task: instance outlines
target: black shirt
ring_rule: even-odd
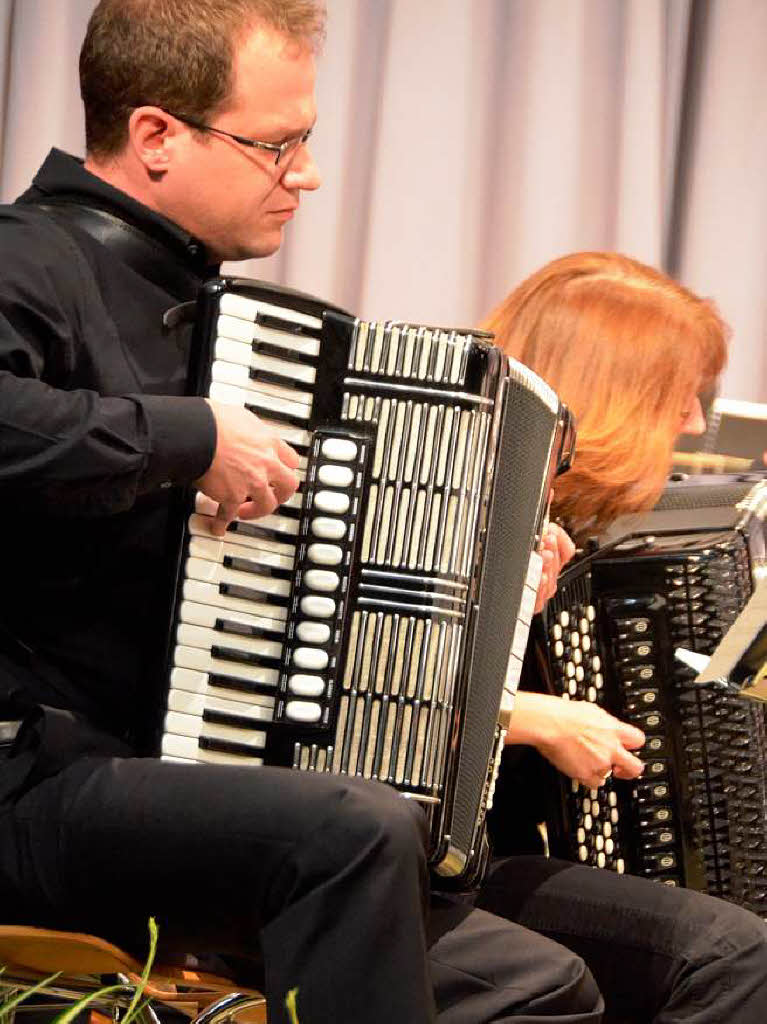
[[[216,268],[206,268],[205,247],[170,222],[86,171],[80,161],[53,149],[30,188],[13,206],[0,207],[0,528],[3,538],[0,584],[0,620],[6,653],[31,658],[41,685],[37,700],[82,711],[99,727],[124,736],[141,701],[141,691],[167,633],[166,551],[169,502],[175,485],[188,485],[208,469],[215,447],[215,422],[204,399],[185,397],[191,325],[164,328],[163,313],[194,296],[197,283]],[[138,273],[90,235],[35,205],[64,199],[104,209],[145,233],[155,247],[189,271],[189,290],[183,295]]]

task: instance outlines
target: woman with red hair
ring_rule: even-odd
[[[668,477],[675,440],[680,433],[700,433],[706,428],[698,395],[713,384],[725,364],[727,329],[713,305],[649,266],[620,254],[589,252],[557,258],[525,280],[481,324],[494,333],[496,345],[543,377],[574,413],[578,430],[573,467],[557,481],[551,514],[578,542],[598,533],[619,516],[653,507]],[[605,1021],[714,1024],[757,1024],[767,1005],[767,927],[756,915],[709,896],[540,856],[515,856],[492,865],[477,905],[557,940],[585,959],[606,999]],[[533,745],[564,773],[594,789],[611,773],[623,780],[638,777],[644,765],[632,752],[645,742],[642,732],[586,701],[565,701],[547,694],[519,692],[506,743]],[[558,570],[575,550],[558,527],[547,540],[544,594],[550,596]],[[510,816],[512,831],[515,807],[503,805],[494,812]]]

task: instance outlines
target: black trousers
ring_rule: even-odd
[[[287,1022],[286,993],[297,987],[300,1024],[425,1024],[479,1024],[496,1021],[585,1023],[601,1020],[602,999],[584,962],[561,945],[470,906],[441,900],[427,913],[428,890],[422,812],[384,785],[334,777],[306,776],[284,770],[175,764],[146,759],[89,756],[31,786],[5,805],[0,821],[0,903],[4,919],[93,932],[143,954],[148,915],[157,918],[163,952],[208,952],[262,959],[271,1022]]]
[[[476,904],[566,945],[587,963],[606,999],[605,1024],[693,1022],[697,1024],[762,1024],[767,1018],[767,925],[753,913],[706,895],[539,856],[515,856],[493,865]]]
[[[262,960],[271,1022],[286,1022],[285,993],[297,987],[300,1022],[364,1024],[479,1024],[504,1021],[577,1023],[602,1021],[603,1005],[593,974],[604,990],[611,1021],[761,1022],[766,1004],[766,930],[757,918],[715,900],[542,859],[515,858],[495,867],[478,901],[503,917],[444,899],[435,902],[427,915],[428,887],[420,810],[383,785],[276,770],[171,764],[151,759],[85,756],[6,801],[0,819],[0,902],[4,919],[94,932],[143,953],[148,915],[158,919],[164,952],[212,952]]]

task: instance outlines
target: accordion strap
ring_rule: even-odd
[[[96,207],[86,206],[75,200],[63,199],[32,203],[60,221],[72,223],[103,245],[119,259],[142,277],[149,280],[180,299],[189,299],[195,297],[200,284],[200,277],[188,268],[166,248],[139,229],[107,211]]]

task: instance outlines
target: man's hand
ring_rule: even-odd
[[[562,568],[570,561],[576,550],[573,541],[563,529],[554,523],[548,523],[542,539],[541,552],[543,563],[542,574],[536,598],[535,613],[540,612],[551,597],[556,593],[557,585],[557,579]]]
[[[642,761],[630,752],[641,747],[646,740],[642,730],[617,719],[595,704],[587,701],[567,701],[553,695],[524,692],[518,692],[509,732],[506,738],[506,743],[526,743],[534,746],[563,773],[591,788],[601,786],[609,774],[622,779],[638,778],[644,767]]]
[[[246,409],[208,400],[216,422],[217,440],[213,461],[207,471],[196,483],[199,490],[219,503],[215,519],[211,523],[211,531],[218,536],[223,536],[229,523],[236,518],[250,519],[269,514],[296,492],[299,481],[294,471],[298,465],[298,454],[272,430]]]

